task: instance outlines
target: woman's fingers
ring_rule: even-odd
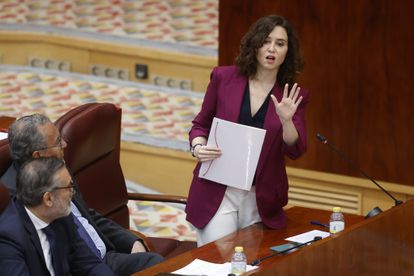
[[[294,91],[292,99],[294,103],[295,101],[295,104],[297,100],[299,95],[300,89],[300,87],[296,87],[298,88]]]
[[[221,156],[221,151],[219,148],[211,146],[200,146],[198,150],[197,155],[198,159],[202,162],[213,160]]]
[[[209,146],[205,145],[201,147],[203,150],[210,152],[220,152],[222,151],[218,148],[214,146]]]
[[[298,83],[294,83],[294,85],[293,85],[288,97],[291,99],[293,99],[294,96],[296,92],[297,84]]]
[[[289,85],[287,84],[285,84],[283,94],[283,96],[282,100],[285,99],[291,99],[294,103],[298,99],[300,90],[300,88],[297,83],[294,83],[292,87],[289,92]],[[275,103],[279,103],[276,101],[276,102],[273,100]]]
[[[286,83],[284,89],[283,94],[283,98],[287,98],[288,96],[288,90],[289,86],[288,88],[288,83]]]
[[[280,103],[276,100],[278,99],[272,94],[270,96],[274,104],[274,105],[278,105]]]
[[[295,106],[298,107],[300,104],[303,98],[301,95],[298,100],[295,102]]]

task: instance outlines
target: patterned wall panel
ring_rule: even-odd
[[[62,29],[132,38],[150,40],[155,42],[177,44],[187,46],[193,46],[216,51],[218,47],[218,0],[55,0],[51,1],[41,0],[0,0],[0,23],[4,27],[8,24],[21,25],[23,30],[33,26],[53,27],[57,31]]]
[[[72,108],[81,104],[92,102],[108,102],[113,103],[121,107],[123,111],[122,128],[122,139],[157,146],[184,150],[188,150],[188,130],[190,129],[192,120],[200,108],[203,95],[198,93],[164,88],[158,86],[146,85],[130,82],[113,80],[71,73],[22,67],[0,66],[0,114],[17,117],[37,112],[47,114],[53,121]]]

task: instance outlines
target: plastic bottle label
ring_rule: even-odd
[[[240,262],[232,262],[232,270],[231,272],[236,275],[241,275],[241,274],[246,272],[246,262],[242,261]]]
[[[332,223],[331,221],[329,225],[330,227],[330,233],[334,234],[339,232],[343,230],[344,230],[345,224],[343,221],[332,221]]]

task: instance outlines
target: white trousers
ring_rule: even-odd
[[[240,229],[261,221],[257,208],[256,199],[255,187],[254,185],[250,191],[246,191],[231,187],[227,187],[224,197],[216,213],[207,225],[202,229],[196,229],[197,235],[197,245],[200,246],[223,237]]]

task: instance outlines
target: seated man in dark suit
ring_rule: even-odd
[[[129,275],[133,273],[145,269],[164,260],[159,254],[147,252],[140,239],[129,231],[125,229],[111,220],[104,217],[92,209],[88,209],[80,194],[76,193],[73,197],[71,206],[71,210],[74,215],[76,223],[82,223],[81,231],[86,231],[88,235],[81,235],[94,252],[96,252],[113,271],[118,275]],[[38,114],[25,116],[15,121],[10,127],[8,133],[9,144],[12,157],[13,163],[2,177],[1,180],[9,190],[11,194],[14,194],[16,189],[16,173],[20,166],[27,160],[31,158],[36,158],[44,156],[53,156],[63,159],[63,150],[66,146],[66,142],[61,137],[59,131],[56,127],[46,116]]]
[[[96,255],[92,252],[78,234],[76,226],[73,221],[70,206],[72,197],[75,192],[73,188],[71,176],[66,168],[63,160],[53,157],[31,159],[22,165],[17,177],[17,197],[12,200],[0,216],[0,267],[2,275],[114,275],[111,269]]]

